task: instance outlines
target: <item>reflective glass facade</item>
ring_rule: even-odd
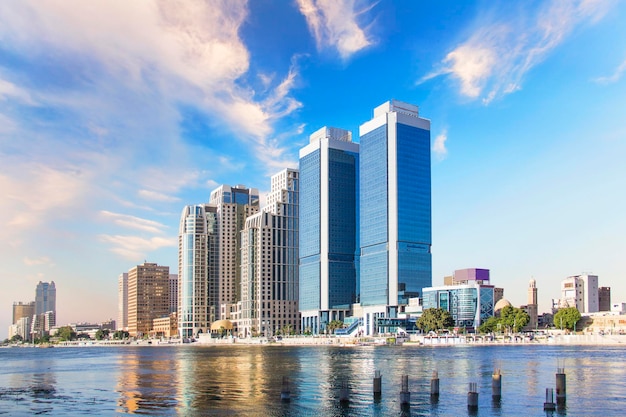
[[[467,328],[477,328],[484,321],[493,316],[494,302],[494,287],[489,285],[470,284],[468,285],[462,285],[441,287],[425,288],[423,296],[423,308],[440,308],[450,312],[455,322],[455,326]]]

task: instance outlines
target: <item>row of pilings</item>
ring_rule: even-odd
[[[557,368],[556,379],[556,403],[555,401],[553,388],[546,388],[546,395],[544,406],[544,411],[552,411],[557,409],[557,407],[564,407],[566,402],[566,377],[564,368]],[[492,375],[492,400],[494,404],[500,404],[502,397],[502,375],[500,369],[495,369]],[[401,379],[400,404],[403,409],[410,407],[411,395],[408,382],[408,375],[402,375]],[[467,406],[469,411],[478,411],[478,384],[475,382],[470,382],[467,397]],[[434,371],[430,383],[430,398],[433,403],[438,402],[440,396],[438,371]],[[382,375],[380,371],[376,369],[373,379],[373,395],[375,400],[379,400],[382,396]],[[349,386],[346,380],[342,380],[339,389],[339,402],[344,405],[350,402],[350,391]],[[281,400],[288,402],[291,398],[290,383],[288,377],[283,376],[281,388]]]

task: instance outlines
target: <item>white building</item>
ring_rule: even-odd
[[[269,336],[288,330],[299,332],[300,324],[298,309],[298,218],[299,196],[298,188],[299,178],[298,170],[286,169],[271,177],[271,190],[267,198],[267,204],[261,212],[248,217],[241,235],[241,312],[237,324],[238,332],[244,337],[255,334]]]
[[[121,273],[118,278],[118,311],[117,326],[117,330],[128,331],[128,273]]]
[[[561,281],[561,298],[558,305],[559,308],[571,307],[575,307],[582,313],[591,313],[599,311],[598,276],[586,274],[581,275],[571,276]]]

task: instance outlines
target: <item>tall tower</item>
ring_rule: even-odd
[[[36,287],[35,310],[35,315],[40,315],[45,313],[49,311],[56,312],[56,290],[54,281],[49,282],[42,282],[40,281]]]
[[[298,309],[298,245],[299,171],[292,169],[286,169],[271,177],[271,190],[267,198],[267,204],[261,212],[247,218],[241,237],[241,318],[238,329],[243,336],[258,334],[268,336],[289,331],[299,332],[300,324]]]
[[[146,262],[142,265],[138,265],[130,269],[128,273],[128,331],[131,336],[139,336],[148,334],[152,330],[154,319],[168,316],[169,312],[169,267]]]
[[[323,127],[311,135],[309,144],[300,150],[300,200],[300,305],[302,328],[316,334],[324,331],[328,323],[333,320],[343,320],[348,313],[351,305],[357,301],[357,270],[356,253],[358,249],[358,179],[359,145],[352,142],[351,131],[329,127]]]
[[[529,282],[527,306],[527,312],[530,318],[527,327],[534,329],[536,329],[538,325],[538,295],[537,291],[536,282],[533,278]]]
[[[219,311],[218,272],[218,232],[216,207],[203,204],[185,206],[182,212],[179,229],[178,296],[178,330],[181,338],[192,338],[201,333],[210,332],[210,323],[217,320]]]
[[[430,153],[430,121],[419,117],[417,106],[393,100],[374,108],[374,118],[360,126],[360,298],[363,309],[366,330],[368,334],[376,332],[376,319],[381,317],[394,318],[407,302],[408,298],[422,297],[422,288],[432,286],[431,235],[431,176]]]
[[[232,187],[228,185],[223,185],[211,192],[209,204],[216,208],[218,231],[218,260],[219,264],[218,273],[219,297],[218,301],[220,308],[234,304],[241,300],[241,273],[240,269],[241,243],[241,232],[244,228],[246,219],[259,211],[259,194],[257,189],[252,188],[248,189],[243,184]],[[229,310],[225,307],[225,313]]]
[[[117,330],[128,331],[128,273],[121,273],[118,278],[118,317],[116,325]]]

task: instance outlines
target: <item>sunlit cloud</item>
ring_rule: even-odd
[[[120,226],[152,233],[161,234],[167,226],[159,222],[130,215],[122,214],[103,210],[99,212],[103,219],[110,221]]]
[[[609,0],[578,0],[569,2],[557,1],[546,2],[536,13],[520,13],[501,21],[494,21],[489,18],[476,24],[477,30],[465,41],[458,45],[447,54],[437,69],[421,78],[418,84],[439,76],[448,76],[458,82],[460,94],[471,99],[481,99],[484,104],[488,104],[493,100],[521,89],[524,77],[532,68],[543,61],[551,51],[563,42],[577,26],[589,22],[594,23],[603,17],[613,3]]]
[[[598,77],[593,80],[595,82],[599,84],[611,84],[619,81],[626,70],[626,60],[620,64],[610,76]]]
[[[371,37],[367,32],[366,28],[360,26],[358,21],[360,17],[372,8],[376,4],[359,9],[356,0],[297,0],[300,11],[305,17],[310,30],[316,42],[318,49],[335,48],[342,59],[347,59],[355,53],[373,44]]]
[[[138,196],[144,199],[162,202],[176,202],[180,201],[180,198],[172,196],[162,193],[150,190],[143,189],[138,191]]]
[[[447,155],[448,151],[446,147],[447,135],[447,130],[445,130],[437,136],[434,141],[432,148],[433,151],[439,160],[444,159]]]
[[[104,234],[99,236],[101,241],[112,245],[110,251],[124,258],[138,262],[142,259],[147,259],[150,252],[166,247],[173,247],[177,246],[177,237],[154,237],[148,238],[137,236],[115,235],[108,235]]]
[[[49,257],[45,256],[38,258],[23,257],[23,263],[28,266],[35,266],[44,265],[53,266],[55,265]]]

